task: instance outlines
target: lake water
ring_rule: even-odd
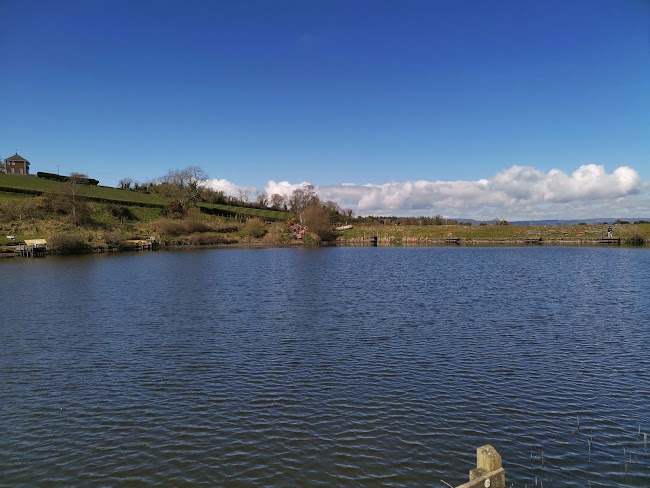
[[[407,248],[231,249],[34,259],[8,259],[0,261],[0,486],[417,486],[440,487],[467,482],[477,447],[490,442],[503,457],[507,486],[582,487],[650,487],[650,445],[644,445],[644,433],[650,433],[650,249],[545,247],[514,248]]]

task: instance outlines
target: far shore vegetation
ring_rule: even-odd
[[[27,239],[46,238],[50,250],[56,252],[85,252],[95,250],[124,250],[134,248],[143,240],[153,237],[160,246],[200,245],[317,245],[323,242],[363,243],[375,235],[382,244],[417,245],[459,238],[468,242],[505,243],[511,241],[534,240],[583,243],[605,237],[608,225],[614,225],[614,235],[625,244],[640,245],[650,243],[650,221],[633,222],[617,221],[609,223],[542,226],[516,226],[499,219],[478,223],[463,223],[441,217],[355,217],[350,210],[340,208],[336,203],[322,201],[311,187],[299,188],[288,198],[278,195],[253,197],[243,190],[236,198],[205,187],[206,174],[199,166],[171,171],[152,182],[139,183],[127,178],[120,181],[119,188],[104,187],[81,173],[64,177],[42,173],[37,176],[0,174],[0,252],[11,253],[15,245]]]

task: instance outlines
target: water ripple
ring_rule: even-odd
[[[503,456],[509,486],[533,486],[536,479],[550,486],[650,487],[650,455],[642,434],[650,432],[650,298],[644,291],[650,275],[650,253],[646,250],[569,248],[342,248],[315,250],[229,250],[51,259],[2,265],[0,277],[2,323],[0,327],[0,486],[137,485],[160,486],[441,486],[465,482],[478,446],[491,442]],[[19,283],[31,288],[33,300],[28,308],[22,304]]]

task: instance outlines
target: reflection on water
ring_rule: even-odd
[[[224,250],[5,261],[0,266],[0,486],[120,484],[234,486],[439,486],[466,482],[478,446],[490,442],[503,456],[508,486],[534,486],[535,478],[549,486],[650,486],[650,456],[642,434],[650,432],[650,300],[646,285],[650,276],[650,251],[641,249],[537,248],[359,248]]]

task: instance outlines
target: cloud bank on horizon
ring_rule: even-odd
[[[571,174],[555,169],[546,173],[533,167],[516,165],[499,172],[490,178],[476,181],[429,181],[423,180],[360,185],[345,183],[333,185],[314,185],[317,194],[324,200],[331,200],[361,216],[372,215],[423,216],[441,215],[447,217],[487,220],[495,218],[511,220],[546,219],[573,219],[605,217],[647,217],[650,213],[650,181],[642,181],[636,170],[628,166],[617,167],[612,173],[607,173],[603,165],[587,164],[581,166]],[[285,181],[277,182],[270,180],[263,191],[268,197],[275,193],[288,197],[295,189],[307,186],[309,182],[293,183]],[[209,186],[223,191],[230,196],[239,196],[241,188],[252,191],[250,187],[240,187],[225,180],[211,180]]]

